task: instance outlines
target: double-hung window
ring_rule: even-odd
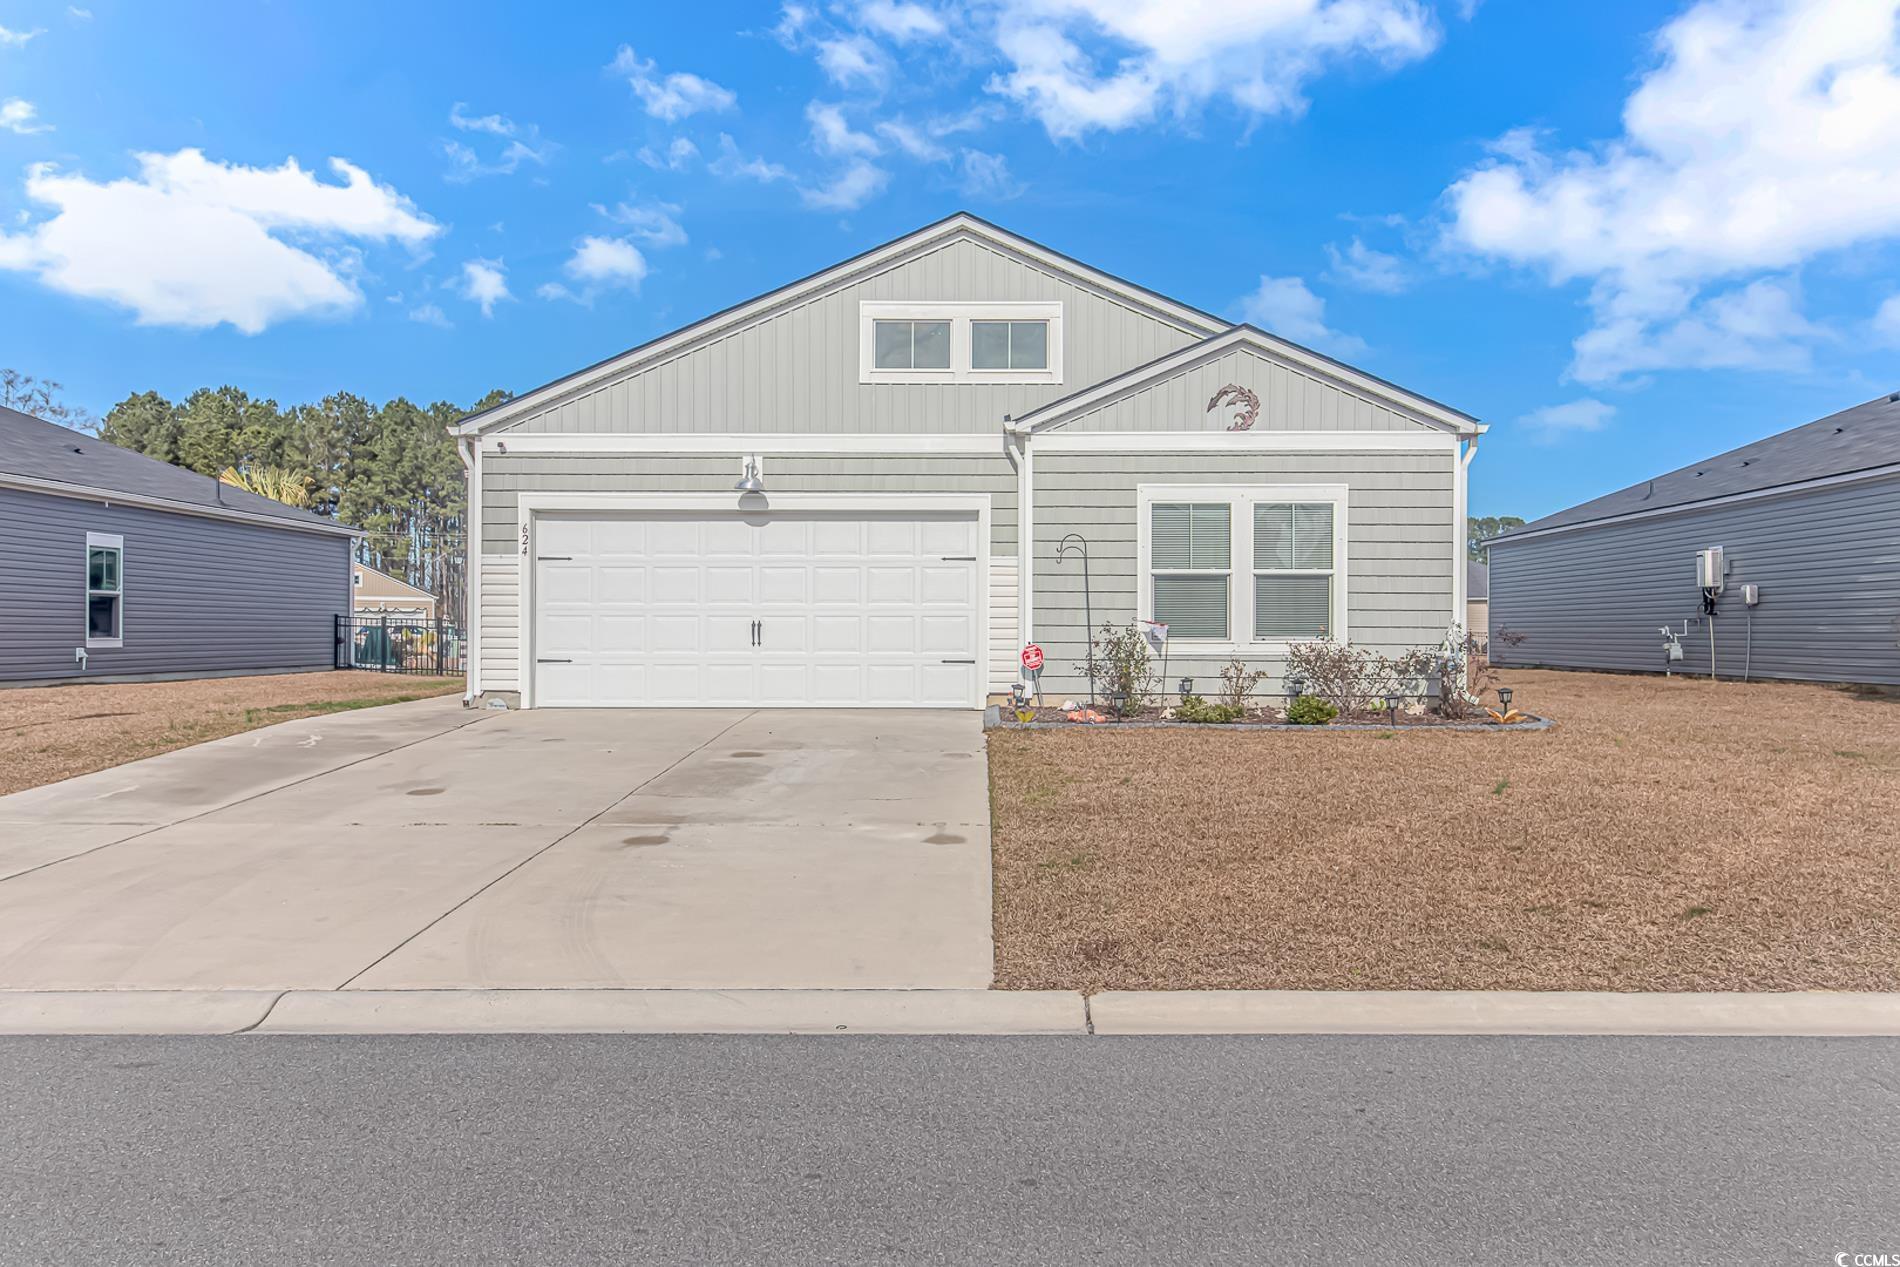
[[[1167,624],[1170,643],[1201,644],[1206,650],[1245,655],[1249,649],[1275,651],[1292,642],[1345,638],[1344,538],[1347,489],[1338,485],[1172,487],[1155,485],[1140,488],[1141,616]]]
[[[123,629],[123,540],[120,535],[88,533],[86,555],[86,623],[85,646],[90,647],[116,647],[122,645]]]

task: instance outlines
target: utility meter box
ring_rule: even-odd
[[[1723,548],[1718,546],[1696,552],[1697,587],[1704,592],[1712,591],[1719,594],[1724,588],[1725,565]]]

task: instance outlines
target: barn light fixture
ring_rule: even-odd
[[[743,494],[763,493],[765,487],[760,472],[760,465],[758,457],[747,457],[744,462],[742,477],[734,486],[734,490]]]

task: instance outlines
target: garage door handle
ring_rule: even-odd
[[[761,635],[762,637],[761,621],[756,620],[752,622],[752,644],[754,647],[761,645]]]
[[[977,662],[973,659],[943,659],[940,663],[947,664],[960,664],[973,665]]]
[[[942,556],[940,561],[975,561],[977,556]]]
[[[562,556],[540,555],[536,557],[541,561],[572,561],[572,556]]]
[[[547,663],[560,664],[573,663],[572,659],[554,658],[537,658],[537,663]]]

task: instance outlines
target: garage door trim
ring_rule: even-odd
[[[535,708],[534,590],[538,544],[536,516],[545,512],[586,512],[593,513],[692,512],[736,515],[781,512],[836,512],[845,513],[968,512],[977,516],[976,599],[979,659],[988,645],[990,613],[991,495],[986,493],[768,493],[761,494],[652,493],[520,493],[517,508],[520,579],[517,613],[519,631],[518,662],[521,708]],[[971,709],[983,708],[987,687],[986,674],[975,672]]]

